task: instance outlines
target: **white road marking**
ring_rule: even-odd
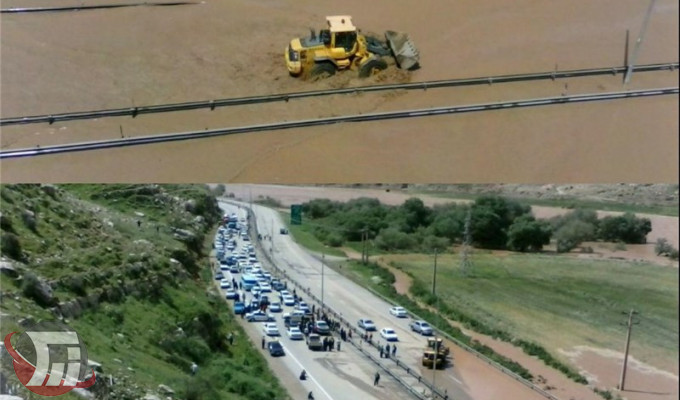
[[[458,383],[458,384],[463,385],[463,383],[452,375],[447,375],[445,376],[453,380]]]
[[[307,373],[307,377],[312,380],[321,391],[325,394],[328,399],[333,400],[333,399],[313,377],[308,371]],[[282,343],[282,346],[286,352],[287,355],[291,357],[300,368],[306,370],[302,364],[293,356],[292,352],[289,352],[283,344]]]

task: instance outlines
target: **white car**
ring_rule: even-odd
[[[311,314],[311,310],[305,301],[300,301],[297,308],[307,314]]]
[[[398,341],[398,337],[394,329],[390,328],[382,328],[380,331],[380,335],[387,341]]]
[[[295,301],[293,296],[289,295],[283,295],[282,298],[282,302],[287,306],[293,306],[295,305]]]
[[[281,312],[282,310],[282,308],[281,303],[277,302],[274,302],[269,305],[269,311],[274,312]]]
[[[220,286],[222,289],[226,289],[231,287],[231,281],[227,279],[222,279],[220,282]]]
[[[402,307],[398,306],[393,306],[395,307],[390,308],[389,312],[393,315],[400,318],[406,318],[408,315],[406,310]]]
[[[271,286],[267,283],[260,282],[259,284],[260,292],[265,293],[272,292],[272,290]]]
[[[300,340],[304,339],[304,336],[301,330],[296,326],[292,326],[287,329],[287,333],[288,337],[292,340]]]
[[[245,319],[249,322],[267,322],[274,321],[274,316],[273,314],[269,314],[259,310],[258,311],[252,312],[245,315]]]
[[[264,323],[262,329],[264,333],[268,336],[280,336],[280,334],[277,326],[276,323]]]
[[[235,290],[230,288],[226,290],[226,295],[225,293],[226,299],[235,299],[237,295],[238,294],[234,291]]]
[[[376,327],[373,321],[369,319],[365,318],[363,318],[358,321],[358,326],[363,329],[367,331],[375,331]]]
[[[416,320],[418,321],[414,321],[409,325],[411,329],[412,330],[426,336],[432,335],[433,333],[432,327],[426,322],[421,320]]]

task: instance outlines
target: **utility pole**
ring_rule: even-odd
[[[323,252],[322,254],[321,267],[321,306],[322,312],[324,309],[324,272],[325,266],[324,262],[325,256]]]
[[[630,62],[627,66],[626,73],[624,79],[624,84],[628,84],[630,81],[637,59],[641,44],[645,35],[650,17],[656,0],[651,0],[644,18],[642,26],[639,35],[637,39],[631,56],[629,60]]]
[[[362,234],[361,238],[362,242],[362,257],[361,261],[364,266],[367,262],[368,264],[367,244],[367,229],[366,228],[362,229]]]
[[[435,295],[436,278],[437,270],[437,250],[435,247],[434,252],[434,269],[432,287],[432,293],[434,297]]]
[[[434,343],[434,356],[433,365],[432,388],[432,399],[436,398],[435,397],[435,383],[437,364],[439,357],[439,343],[437,339],[436,329],[433,329]],[[436,310],[437,322],[438,324],[439,308],[439,300],[436,294],[436,283],[437,261],[437,250],[435,247],[434,252],[434,268],[432,289],[432,293],[436,300]]]
[[[620,391],[624,391],[625,386],[625,381],[627,365],[627,361],[629,352],[630,336],[631,336],[632,326],[639,324],[639,321],[633,321],[633,315],[639,314],[634,309],[630,309],[627,325],[627,330],[626,343],[624,353],[624,357],[622,370],[620,379],[619,388]],[[625,312],[622,313],[625,314]]]

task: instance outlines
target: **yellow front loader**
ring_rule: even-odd
[[[317,77],[333,75],[339,70],[350,70],[357,71],[359,77],[367,77],[387,68],[387,62],[381,57],[388,56],[393,56],[400,68],[412,70],[418,68],[419,56],[417,50],[407,34],[391,31],[385,33],[386,42],[384,43],[374,38],[368,38],[359,32],[353,24],[350,16],[326,16],[327,28],[319,31],[318,36],[313,29],[309,37],[297,38],[293,39],[285,51],[285,57],[287,69],[292,76]]]

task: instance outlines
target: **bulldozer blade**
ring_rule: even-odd
[[[395,57],[398,67],[402,69],[411,70],[418,68],[419,58],[419,54],[417,49],[406,33],[391,31],[385,31],[385,37]]]

